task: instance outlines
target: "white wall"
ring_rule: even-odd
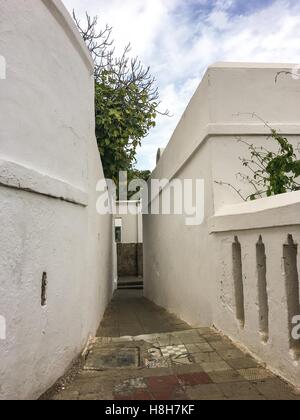
[[[217,327],[235,340],[242,344],[277,373],[299,386],[300,382],[300,339],[295,347],[290,345],[289,314],[289,306],[294,298],[294,294],[299,292],[294,287],[292,295],[288,292],[286,279],[288,268],[285,264],[284,247],[288,242],[288,235],[292,235],[295,244],[299,244],[300,234],[300,192],[293,192],[252,202],[233,205],[225,207],[210,220],[210,230],[215,239],[215,275],[218,298],[214,313],[214,322]],[[232,246],[237,237],[241,247],[242,269],[242,279],[244,291],[244,326],[239,323],[236,314],[237,303],[235,297],[235,289],[232,274],[234,270],[234,264],[232,256]],[[261,260],[257,260],[257,247],[260,237],[265,249],[266,277],[266,298],[262,304],[259,298],[259,280],[258,273],[261,268]],[[268,328],[261,328],[260,321],[263,313],[263,319],[268,320]],[[300,255],[298,248],[297,264],[298,268],[298,288],[299,284]],[[300,316],[300,309],[299,304],[293,316]]]
[[[143,232],[142,221],[141,206],[140,202],[132,201],[128,201],[124,202],[116,202],[116,214],[114,218],[117,219],[119,224],[121,220],[122,228],[122,243],[127,244],[132,244],[143,243]]]
[[[143,219],[144,229],[144,264],[145,292],[146,296],[161,306],[165,307],[171,312],[175,313],[193,326],[200,325],[211,325],[213,318],[213,297],[214,287],[213,282],[208,280],[211,276],[211,270],[210,251],[211,241],[207,231],[207,218],[201,226],[186,226],[185,217],[180,215],[144,215]],[[175,177],[181,180],[198,178],[206,180],[206,187],[211,184],[210,154],[211,150],[210,144],[205,144],[200,152],[196,153],[190,161]],[[206,188],[205,210],[206,214],[212,214],[212,203],[210,197],[210,189]],[[152,178],[157,176],[156,170]],[[162,178],[168,178],[162,173]],[[160,171],[159,165],[156,169]]]
[[[90,335],[94,335],[111,295],[112,283],[112,221],[110,216],[101,217],[96,214],[96,183],[103,175],[94,133],[94,90],[92,61],[71,19],[59,0],[0,1],[0,54],[5,57],[7,64],[7,80],[0,80],[0,215],[1,219],[0,252],[0,315],[6,317],[7,339],[0,341],[0,399],[26,399],[38,397],[60,377],[85,346]],[[43,272],[48,273],[47,306],[41,307],[41,283]]]
[[[186,226],[184,216],[144,215],[144,264],[145,292],[147,297],[178,315],[193,326],[210,326],[216,324],[227,333],[232,333],[233,327],[220,322],[222,315],[220,296],[220,287],[222,280],[220,273],[226,263],[220,255],[223,244],[211,226],[212,218],[226,206],[237,204],[242,200],[232,189],[218,185],[214,181],[222,181],[234,184],[246,194],[249,188],[237,181],[235,176],[242,168],[238,157],[248,155],[248,149],[236,142],[239,136],[256,145],[266,144],[269,132],[264,123],[250,115],[254,112],[281,133],[288,136],[291,142],[295,145],[299,143],[300,125],[299,113],[300,105],[300,83],[286,75],[279,78],[278,83],[274,83],[278,71],[289,70],[292,65],[274,65],[227,63],[219,63],[209,68],[185,112],[150,179],[203,179],[205,183],[205,213],[204,222],[199,226]],[[294,382],[297,377],[300,384],[299,371],[292,375],[292,359],[281,364],[279,356],[282,349],[287,349],[285,340],[281,347],[275,346],[271,347],[267,357],[255,344],[251,349],[268,363],[272,362],[272,356],[277,358],[273,363],[273,367]],[[234,338],[249,347],[250,339],[246,340],[245,335],[231,334]],[[227,240],[231,247],[234,236],[232,231]],[[251,305],[255,304],[252,297],[248,296]],[[243,224],[242,229],[248,229],[247,224]],[[231,271],[228,280],[232,281]],[[290,357],[287,353],[285,360]]]

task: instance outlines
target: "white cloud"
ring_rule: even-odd
[[[215,29],[219,29],[220,30],[228,28],[229,24],[229,18],[227,13],[223,11],[219,10],[214,10],[210,15],[208,19],[208,21]]]
[[[132,45],[134,55],[139,55],[144,63],[151,66],[152,73],[156,76],[161,93],[162,109],[169,108],[174,118],[158,117],[157,126],[144,141],[138,156],[138,166],[153,169],[155,163],[156,149],[165,146],[189,100],[207,67],[215,61],[225,61],[300,62],[300,5],[298,0],[277,0],[265,7],[263,0],[252,13],[244,14],[238,11],[233,17],[230,12],[230,7],[236,5],[239,0],[185,0],[119,0],[63,0],[69,10],[76,9],[80,15],[86,10],[91,14],[98,14],[104,23],[108,23],[114,27],[114,37],[120,49],[130,41]]]

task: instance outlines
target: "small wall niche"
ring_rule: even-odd
[[[239,237],[235,237],[232,246],[233,269],[234,289],[235,293],[236,313],[236,317],[241,327],[244,328],[245,324],[245,318],[244,295],[243,275],[242,260],[242,252],[241,245],[238,238]]]
[[[259,331],[261,336],[264,343],[268,342],[269,338],[269,308],[267,286],[267,261],[266,256],[265,245],[263,242],[262,236],[260,236],[258,241],[256,245],[256,252],[258,284],[258,290],[259,312]]]
[[[47,278],[47,274],[45,271],[42,276],[41,291],[41,306],[44,307],[47,305],[47,287],[48,283]]]
[[[293,318],[300,315],[299,281],[298,268],[297,260],[298,250],[298,245],[294,240],[292,235],[288,235],[287,243],[283,247],[283,255],[284,265],[285,281],[287,302],[288,320],[288,325],[290,341],[290,349],[295,352],[295,356],[298,360],[300,357],[300,340],[293,339],[293,330],[295,326],[293,323]]]

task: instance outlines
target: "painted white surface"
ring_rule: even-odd
[[[115,227],[122,227],[122,218],[115,218]]]
[[[4,158],[5,159],[0,159],[0,185],[9,187],[44,195],[55,198],[64,200],[68,202],[81,205],[86,207],[88,204],[88,194],[85,192],[73,186],[69,183],[67,183],[56,178],[45,174],[31,168],[26,167],[15,162],[12,162]]]
[[[142,222],[141,207],[141,203],[136,201],[120,201],[116,203],[116,213],[114,217],[115,221],[115,226],[122,226],[122,243],[127,244],[132,244],[143,243],[143,233]]]
[[[287,295],[285,287],[285,273],[283,255],[283,247],[287,242],[288,235],[292,235],[295,242],[299,245],[300,235],[300,221],[296,222],[288,227],[270,226],[269,221],[272,217],[272,209],[265,211],[264,216],[260,218],[260,228],[251,227],[251,222],[255,222],[258,216],[254,212],[246,219],[239,215],[234,215],[237,219],[241,218],[244,227],[236,230],[236,220],[232,218],[232,226],[229,232],[222,232],[220,228],[215,236],[215,276],[217,300],[214,313],[214,323],[216,327],[224,332],[232,338],[245,346],[272,369],[296,385],[300,386],[300,359],[296,358],[289,345],[288,313],[287,308]],[[266,344],[262,339],[259,326],[258,297],[258,269],[256,255],[256,247],[261,234],[266,251],[267,283],[269,314],[269,338]],[[245,325],[242,329],[235,316],[235,303],[232,276],[233,269],[232,254],[232,246],[235,236],[237,236],[242,249],[243,278],[245,302]],[[290,210],[288,204],[281,216],[282,220],[290,220],[289,214]],[[300,213],[300,199],[295,206]],[[224,223],[228,230],[228,221],[224,215]],[[298,272],[300,267],[300,258],[298,254]],[[299,193],[290,193],[290,199],[293,200],[293,195]],[[265,220],[265,228],[261,221]],[[289,196],[284,198],[289,202]]]
[[[25,0],[0,0],[0,52],[7,61],[7,79],[0,81],[0,217],[1,221],[0,250],[0,315],[6,319],[6,340],[0,340],[0,399],[26,399],[38,397],[60,377],[84,347],[90,335],[94,335],[110,298],[112,289],[112,221],[110,216],[101,217],[96,214],[96,182],[104,177],[94,135],[94,86],[91,60],[71,20],[60,1]],[[47,305],[41,308],[41,283],[43,272],[47,273]]]
[[[218,63],[208,69],[200,85],[185,112],[152,175],[152,179],[205,179],[205,220],[201,226],[186,226],[183,216],[144,215],[144,261],[145,293],[147,297],[176,314],[194,326],[216,326],[248,348],[277,371],[295,383],[300,384],[299,364],[294,361],[289,353],[287,337],[288,333],[286,317],[284,286],[282,279],[282,248],[288,233],[295,234],[296,242],[299,235],[299,193],[269,199],[254,203],[241,204],[241,198],[228,187],[217,185],[215,181],[230,182],[248,194],[247,187],[237,181],[235,174],[241,170],[240,156],[248,155],[247,148],[236,142],[238,135],[256,145],[266,145],[269,132],[262,122],[249,115],[254,112],[283,134],[287,135],[294,145],[298,145],[300,132],[300,83],[288,76],[282,77],[275,83],[276,73],[293,65]],[[271,303],[271,341],[267,347],[261,343],[257,327],[258,319],[256,288],[257,277],[254,256],[258,237],[262,232],[268,248],[269,275],[271,280],[269,287]],[[233,257],[231,249],[235,234],[242,234],[243,256],[248,280],[246,287],[247,313],[247,326],[244,332],[240,332],[232,311],[233,287],[232,265],[228,261]],[[224,309],[219,289],[227,289],[223,292],[228,300]]]
[[[229,205],[223,207],[209,220],[209,228],[211,233],[230,231],[237,230],[251,229],[286,226],[300,225],[300,215],[299,211],[300,191],[279,195],[248,202],[243,202],[239,204]]]

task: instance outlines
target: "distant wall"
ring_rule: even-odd
[[[117,211],[114,217],[115,221],[115,224],[121,228],[121,243],[117,243],[117,250],[118,272],[119,277],[138,276],[143,276],[143,232],[141,208],[141,203],[134,201],[127,201],[125,202],[117,202]]]
[[[119,221],[121,221],[122,235],[121,242],[125,244],[139,243],[143,243],[143,236],[142,221],[141,206],[140,202],[132,201],[128,201],[124,202],[117,202],[117,211],[115,217]]]
[[[299,236],[296,215],[297,204],[293,208],[294,218],[288,217],[282,210],[278,219],[273,218],[277,213],[276,204],[271,201],[268,213],[261,226],[256,224],[259,208],[255,208],[247,222],[236,215],[241,198],[229,187],[218,185],[215,181],[232,183],[246,195],[249,191],[248,187],[236,179],[236,174],[243,169],[239,157],[248,156],[248,148],[237,141],[239,137],[257,145],[267,145],[269,131],[263,122],[252,116],[253,111],[282,134],[287,135],[294,145],[299,144],[300,126],[299,110],[300,106],[300,83],[287,75],[282,75],[275,84],[276,73],[290,70],[291,65],[219,63],[209,68],[182,117],[168,145],[159,160],[151,179],[205,180],[204,206],[205,214],[203,223],[198,226],[187,226],[183,215],[143,215],[144,235],[144,276],[146,296],[161,306],[176,314],[193,326],[216,326],[252,351],[272,368],[294,382],[300,384],[299,361],[295,360],[295,351],[289,353],[288,336],[289,332],[287,292],[283,288],[284,276],[291,276],[295,288],[296,282],[295,266],[291,275],[286,267],[286,275],[279,266],[283,260],[289,234],[293,234],[296,244]],[[268,282],[272,328],[268,344],[262,343],[257,323],[259,317],[257,279],[257,263],[253,256],[260,234],[267,248],[268,262]],[[240,237],[241,252],[239,257],[245,265],[244,269],[246,317],[243,331],[236,315],[234,280],[239,270],[239,264],[232,266],[232,260],[240,246],[235,243],[235,236]],[[276,331],[277,325],[275,318],[281,315],[280,332]],[[157,202],[162,196],[149,198],[149,204]],[[266,231],[266,219],[271,224],[272,232]],[[272,266],[275,262],[278,272],[275,279]],[[271,239],[276,237],[276,252]],[[282,223],[290,228],[281,229]],[[246,229],[254,229],[250,234]],[[239,224],[234,223],[237,216]],[[296,200],[300,202],[298,194]]]
[[[90,335],[94,335],[112,293],[112,221],[110,216],[101,217],[96,214],[96,184],[103,174],[94,134],[94,96],[93,63],[71,19],[59,0],[0,0],[0,54],[6,59],[6,79],[0,81],[0,315],[6,319],[6,340],[0,340],[0,399],[26,399],[38,397],[60,377],[86,344]]]
[[[118,276],[121,277],[143,276],[143,244],[133,244],[135,243],[130,244],[118,243],[117,246]]]

